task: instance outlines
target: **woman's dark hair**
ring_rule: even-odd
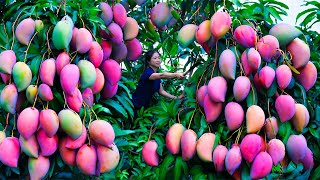
[[[158,53],[159,55],[161,54],[157,51],[159,50],[153,49],[148,51],[145,53],[145,69],[148,65],[148,61],[149,63],[154,53]]]

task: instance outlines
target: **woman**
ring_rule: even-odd
[[[145,62],[148,67],[143,73],[140,78],[135,92],[133,93],[132,100],[135,110],[139,110],[140,108],[145,107],[145,108],[149,107],[151,99],[155,92],[157,92],[161,95],[168,98],[175,99],[180,99],[184,97],[185,96],[181,95],[177,97],[166,92],[163,88],[160,80],[163,79],[170,79],[172,78],[183,79],[184,77],[183,73],[159,73],[158,70],[160,67],[161,61],[159,52],[156,50],[149,50],[145,55]]]

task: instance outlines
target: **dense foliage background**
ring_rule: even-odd
[[[179,46],[176,39],[178,31],[184,24],[193,23],[198,25],[203,21],[209,19],[219,9],[224,8],[231,14],[233,30],[241,24],[252,25],[263,34],[268,34],[270,28],[281,19],[281,15],[287,16],[288,6],[275,0],[260,0],[256,2],[241,3],[237,0],[227,1],[216,0],[200,1],[196,0],[192,3],[188,0],[166,1],[178,11],[181,17],[175,26],[162,31],[154,32],[146,29],[145,25],[152,7],[160,1],[154,0],[147,0],[143,5],[139,6],[132,0],[121,2],[130,4],[128,15],[136,19],[140,27],[138,38],[142,44],[145,51],[152,48],[158,48],[162,55],[164,69],[171,72],[186,71],[191,66],[198,63],[197,67],[188,74],[186,79],[177,81],[164,81],[164,88],[170,93],[177,95],[185,92],[185,99],[173,101],[159,96],[151,108],[140,110],[138,118],[134,120],[131,127],[127,124],[134,114],[130,99],[144,66],[142,57],[136,62],[125,62],[121,64],[123,71],[117,95],[111,99],[101,101],[99,95],[95,97],[94,112],[102,119],[108,119],[112,124],[116,133],[116,144],[119,149],[121,158],[118,167],[110,173],[102,174],[100,178],[121,179],[164,179],[168,178],[181,179],[220,179],[231,178],[227,173],[219,174],[214,171],[213,163],[204,163],[196,156],[190,161],[186,162],[182,160],[181,156],[172,156],[165,147],[165,136],[169,127],[176,122],[181,122],[185,127],[189,127],[195,131],[199,137],[206,132],[214,132],[216,136],[216,144],[220,143],[230,147],[236,139],[236,135],[228,130],[222,114],[215,123],[207,124],[202,109],[196,104],[196,91],[199,86],[207,83],[212,72],[214,62],[222,51],[228,47],[232,48],[240,54],[244,49],[239,45],[234,46],[230,43],[232,35],[230,31],[218,44],[217,49],[214,48],[207,54],[200,45],[193,43],[184,49]],[[27,47],[13,41],[12,30],[13,25],[25,18],[41,19],[44,23],[44,28],[34,39],[27,53],[27,63],[31,68],[33,75],[32,85],[36,83],[39,66],[44,55],[48,50],[47,39],[51,37],[52,27],[66,14],[72,18],[76,26],[89,28],[98,40],[100,40],[99,27],[105,28],[102,20],[97,16],[100,11],[97,7],[100,1],[84,0],[46,0],[16,1],[8,0],[1,6],[0,43],[1,49],[10,49],[13,42],[13,49],[17,54],[17,61],[23,61],[25,53]],[[311,60],[318,69],[318,79],[315,86],[307,92],[298,84],[288,92],[296,101],[306,105],[310,114],[310,124],[303,130],[303,135],[307,138],[308,146],[313,152],[315,167],[310,171],[304,172],[301,164],[297,165],[291,162],[284,166],[279,165],[273,168],[272,172],[266,179],[307,179],[310,175],[312,179],[320,179],[320,109],[319,102],[320,86],[319,75],[320,69],[319,58],[320,53],[319,44],[320,38],[319,33],[311,30],[314,20],[320,21],[320,2],[308,0],[305,4],[315,6],[300,13],[296,19],[303,19],[302,23],[297,26],[304,34],[311,51]],[[50,160],[51,162],[48,178],[95,178],[83,176],[77,168],[66,166],[57,152]],[[159,146],[157,150],[161,158],[160,166],[152,168],[144,163],[141,156],[142,147],[149,137],[150,128],[157,128],[150,138],[156,140]],[[18,168],[8,168],[0,163],[0,178],[10,177],[14,178],[27,176],[28,172],[26,164],[27,156],[21,154]],[[267,112],[267,95],[251,92],[246,104],[258,104]],[[295,133],[288,122],[279,127],[279,135],[282,140]],[[54,91],[55,100],[49,104],[53,110],[59,110],[64,102],[62,94],[58,91]],[[14,117],[10,117],[7,136],[17,133],[14,124]],[[241,177],[246,180],[249,176],[249,167],[243,162]],[[6,116],[4,112],[0,114],[0,130],[4,128]],[[270,102],[271,114],[277,118],[273,100]],[[58,53],[53,50],[50,54],[46,53],[45,58],[56,57]],[[227,93],[227,103],[233,99],[232,91]],[[74,61],[76,62],[85,56],[78,55]],[[0,90],[6,85],[0,82]],[[107,1],[111,4],[117,2]],[[244,131],[241,136],[245,135]]]

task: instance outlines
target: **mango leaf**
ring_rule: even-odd
[[[250,91],[246,99],[247,105],[248,108],[253,105],[257,105],[258,101],[257,91],[256,91],[255,87],[252,86],[252,88],[250,88]]]
[[[133,130],[123,130],[116,126],[113,126],[113,127],[115,134],[116,137],[124,136],[135,133],[137,132]]]
[[[183,171],[182,168],[183,168],[182,165],[183,161],[181,156],[180,156],[176,158],[174,169],[174,175],[173,179],[175,180],[179,180],[181,179],[182,171]]]
[[[128,115],[125,109],[117,102],[111,99],[107,99],[109,100],[102,101],[103,103],[110,106],[114,108],[114,110],[118,111],[118,112],[127,118],[128,118]]]
[[[307,107],[306,96],[306,92],[303,86],[302,86],[297,82],[294,83],[300,88],[301,94],[297,97],[302,97],[303,99],[303,103],[305,107]]]
[[[273,17],[281,21],[282,21],[282,19],[279,14],[279,13],[275,8],[271,7],[267,7],[268,9],[268,10]]]
[[[270,97],[271,97],[276,93],[277,89],[277,85],[276,80],[274,80],[270,87],[267,89],[267,96]]]
[[[244,164],[242,168],[241,177],[242,180],[250,180],[251,179],[250,176],[250,170],[248,166],[246,165],[248,164]]]
[[[160,166],[160,170],[159,179],[162,180],[166,179],[166,174],[168,173],[166,173],[169,166],[171,166],[175,159],[175,158],[172,154],[168,154],[165,158]]]
[[[320,164],[314,171],[311,178],[312,180],[316,180],[320,179]]]

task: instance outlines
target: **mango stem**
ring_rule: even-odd
[[[13,34],[12,36],[13,42],[12,40],[11,49],[10,47],[11,51],[13,48],[15,36],[15,32],[14,28],[15,24],[17,21],[19,17],[22,12],[22,10],[18,15],[14,22],[12,26],[12,30]]]
[[[32,42],[32,41],[37,34],[39,32],[35,32],[35,33],[32,37],[29,43],[25,52],[24,61],[25,62],[26,62],[27,54],[29,49]]]

